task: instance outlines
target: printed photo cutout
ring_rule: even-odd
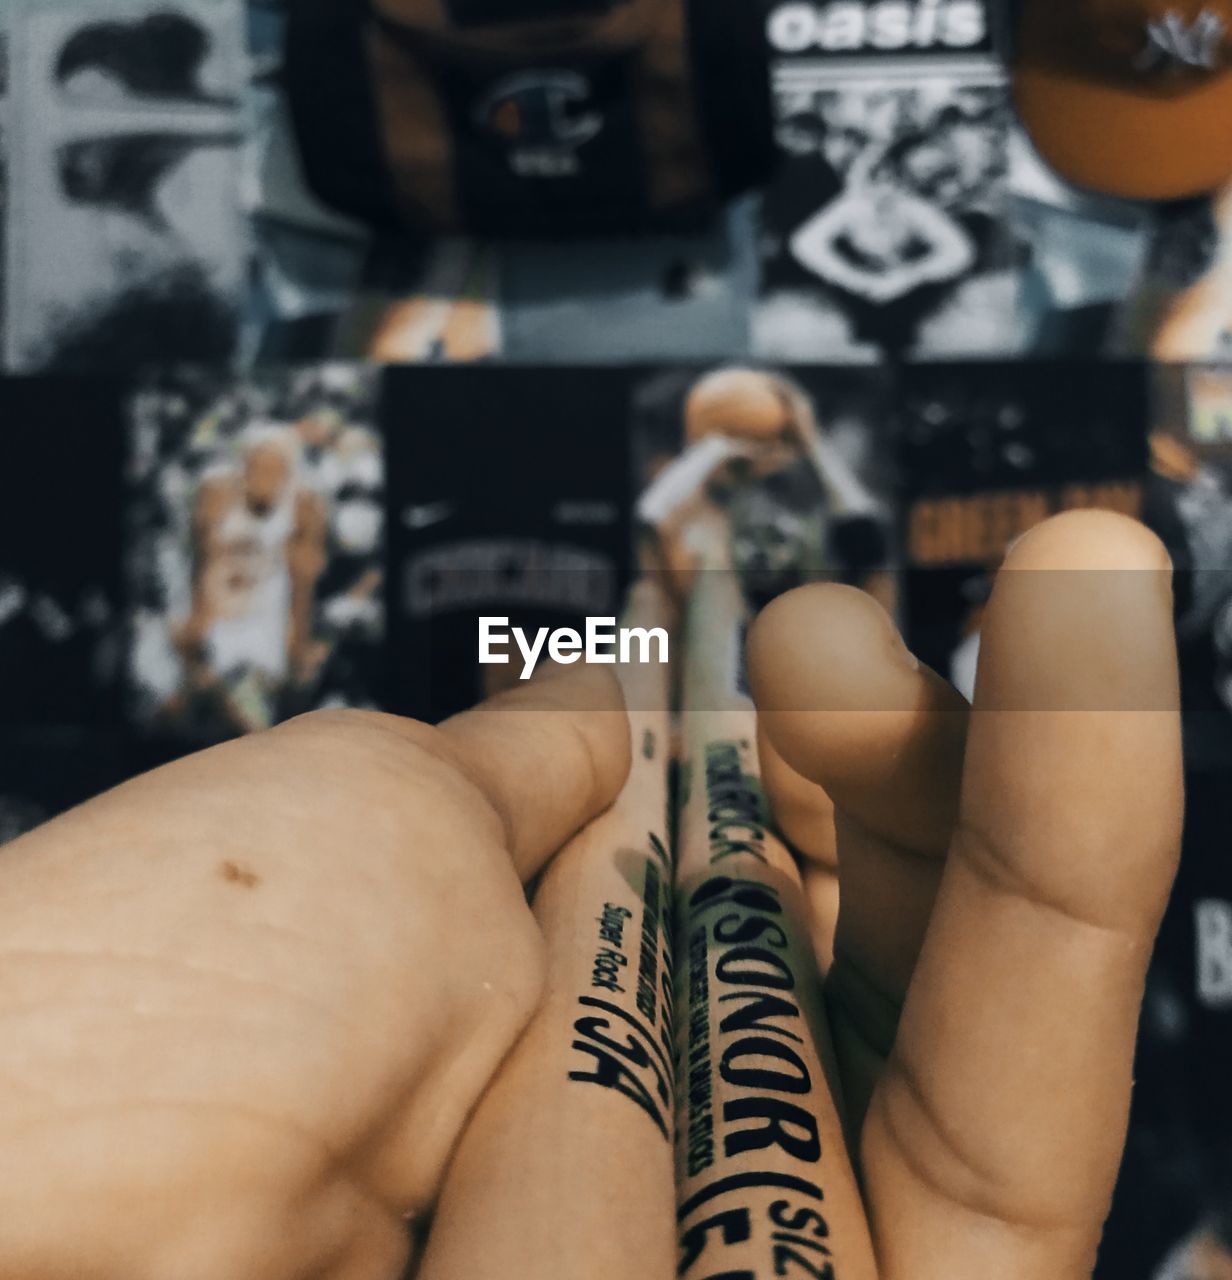
[[[897,609],[888,404],[890,384],[884,369],[791,368],[726,365],[710,369],[668,370],[646,376],[634,391],[632,433],[638,521],[656,534],[658,562],[678,600],[687,595],[696,557],[691,548],[691,528],[709,512],[721,512],[729,524],[731,560],[749,605],[755,611],[783,592],[811,580],[834,580],[868,589],[892,615]]]
[[[125,3],[24,3],[12,10],[12,192],[7,264],[11,287],[8,363],[13,369],[112,369],[160,359],[225,359],[235,350],[248,239],[239,193],[243,48],[242,6],[234,0],[129,0]]]
[[[85,106],[134,105],[140,103],[238,105],[231,70],[226,64],[229,55],[201,14],[161,8],[140,13],[108,15],[82,22],[71,31],[58,50],[53,73],[55,86],[66,101]]]
[[[1070,358],[1089,356],[1146,357],[1166,362],[1224,359],[1232,352],[1232,186],[1208,196],[1151,204],[1115,199],[1070,186],[1048,168],[1019,126],[1010,133],[1008,221],[1014,237],[1024,246],[1025,265],[1020,298],[1023,350],[1034,355]]]
[[[1183,707],[1186,713],[1187,762],[1191,768],[1232,768],[1232,366],[1166,366],[1153,372],[1155,392],[1145,519],[1165,541],[1173,560]]]
[[[1082,358],[1106,353],[1112,348],[1120,311],[1143,267],[1147,251],[1149,214],[1143,205],[1092,194],[1065,183],[1044,163],[1020,125],[1010,130],[1007,218],[1013,234],[1025,247],[1020,319],[1025,351],[1035,355],[1062,358]]]
[[[7,239],[9,234],[11,197],[9,193],[10,177],[11,114],[9,50],[10,46],[8,31],[0,23],[0,247]],[[7,267],[0,249],[0,367],[2,369],[10,301]]]
[[[131,715],[151,730],[207,740],[262,729],[295,714],[322,707],[372,707],[379,701],[384,637],[384,452],[375,422],[376,374],[363,366],[330,365],[273,371],[238,383],[212,373],[188,371],[154,380],[134,397],[129,413],[132,456],[127,561],[131,607],[128,665]]]
[[[1143,267],[1119,320],[1116,349],[1162,361],[1197,361],[1232,358],[1232,185],[1214,195],[1159,206],[1149,209],[1148,240]]]
[[[491,246],[461,237],[447,237],[425,246],[378,239],[348,305],[336,321],[336,349],[341,356],[390,364],[425,363],[470,363],[502,355],[502,311],[499,298],[501,259]]]
[[[767,358],[871,362],[884,356],[929,358],[1004,353],[1018,346],[1016,315],[1020,254],[1004,223],[1007,132],[1011,115],[1003,73],[980,61],[942,75],[919,64],[853,63],[836,66],[812,59],[781,62],[774,72],[778,137],[786,162],[761,203],[760,296],[752,323],[754,352]]]
[[[1165,542],[1172,559],[1186,767],[1184,840],[1179,870],[1153,955],[1139,1037],[1129,1138],[1095,1280],[1143,1274],[1153,1280],[1199,1280],[1232,1275],[1232,1096],[1227,1087],[1228,1062],[1232,1061],[1232,866],[1227,857],[1228,833],[1232,826],[1232,405],[1232,366],[1172,365],[1152,369],[1149,453],[1142,517]]]

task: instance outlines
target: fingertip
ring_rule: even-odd
[[[750,630],[746,647],[750,686],[760,714],[769,716],[778,711],[860,710],[887,706],[886,669],[908,676],[919,668],[887,613],[869,594],[854,587],[828,583],[803,586],[774,599],[759,615]]]
[[[1162,910],[1174,870],[1183,813],[1183,772],[1179,674],[1167,552],[1155,535],[1139,522],[1109,512],[1073,512],[1041,524],[1014,547],[996,582],[984,621],[963,800],[963,825],[993,843],[1042,900],[1063,903],[1069,914],[1147,936]]]
[[[909,654],[888,614],[871,596],[855,588],[816,583],[778,597],[757,619],[748,638],[749,679],[763,732],[782,760],[803,778],[822,787],[839,810],[905,847],[934,851],[944,847],[953,819],[966,725],[967,704],[954,689]]]
[[[1006,557],[1004,568],[1008,570],[1073,570],[1101,571],[1120,570],[1153,571],[1171,575],[1172,563],[1169,553],[1160,538],[1140,521],[1118,513],[1100,510],[1075,510],[1053,516],[1035,526],[1014,543]]]
[[[996,579],[985,621],[975,705],[983,709],[1062,710],[1170,709],[1176,701],[1175,660],[1171,599],[1172,565],[1168,551],[1157,535],[1136,519],[1107,511],[1083,510],[1056,515],[1033,528],[1012,546]]]

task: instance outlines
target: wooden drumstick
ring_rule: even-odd
[[[686,624],[684,711],[687,761],[683,767],[677,902],[678,1077],[677,1172],[680,1275],[686,1280],[770,1280],[774,1277],[874,1280],[877,1271],[856,1181],[843,1141],[837,1080],[800,876],[790,853],[771,828],[759,774],[755,711],[744,686],[743,653],[746,607],[738,580],[727,564],[723,524],[715,520],[707,529],[702,569],[695,578]]]
[[[479,1105],[450,1167],[417,1280],[465,1280],[498,1275],[504,1280],[584,1277],[588,1280],[670,1280],[676,1269],[673,1179],[673,1003],[670,929],[673,871],[668,839],[669,668],[656,663],[619,668],[632,731],[632,772],[618,801],[569,843],[543,874],[532,907],[547,944],[547,985],[544,1003]],[[658,581],[646,576],[632,588],[623,626],[666,629],[672,608]],[[544,804],[552,803],[552,778],[543,778]]]

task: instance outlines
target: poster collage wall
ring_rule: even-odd
[[[1189,796],[1182,872],[1147,993],[1130,1148],[1098,1270],[1099,1280],[1199,1280],[1195,1256],[1232,1258],[1232,877],[1225,857],[1232,812],[1232,211],[1228,196],[1156,207],[1105,200],[1065,187],[1042,166],[1012,115],[995,7],[980,0],[788,0],[766,6],[781,168],[768,190],[739,200],[701,235],[568,244],[389,241],[323,207],[303,187],[280,79],[285,0],[1,0],[0,161],[4,246],[0,298],[0,842],[146,768],[198,747],[317,708],[374,707],[436,721],[491,691],[491,675],[473,662],[477,616],[496,612],[527,628],[615,613],[632,572],[636,496],[682,444],[687,393],[716,366],[757,365],[802,399],[865,497],[879,536],[859,539],[810,472],[790,469],[750,494],[736,524],[739,572],[758,603],[807,576],[837,577],[876,590],[924,661],[968,689],[991,575],[1014,537],[1051,512],[1095,505],[1142,517],[1164,538],[1175,561]]]
[[[711,230],[692,236],[559,243],[390,240],[330,211],[306,190],[282,80],[285,0],[6,0],[0,8],[6,70],[0,100],[0,149],[4,178],[3,363],[7,371],[93,370],[152,360],[514,360],[541,363],[723,358],[739,353],[772,360],[872,362],[887,354],[920,359],[1099,355],[1204,360],[1229,345],[1229,203],[1225,198],[1152,206],[1100,199],[1064,186],[1036,158],[1012,111],[999,34],[1001,0],[783,0],[765,5],[780,167],[768,190],[738,200]]]

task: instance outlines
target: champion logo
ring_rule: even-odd
[[[603,127],[603,116],[592,108],[593,92],[590,82],[581,74],[565,70],[535,70],[503,78],[493,86],[477,105],[475,114],[480,125],[508,144],[522,146],[556,146],[578,148],[596,136]]]
[[[1147,45],[1135,61],[1135,68],[1145,71],[1156,71],[1167,67],[1212,70],[1217,66],[1219,53],[1228,29],[1224,17],[1208,9],[1189,22],[1176,11],[1169,11],[1161,18],[1147,24]]]

